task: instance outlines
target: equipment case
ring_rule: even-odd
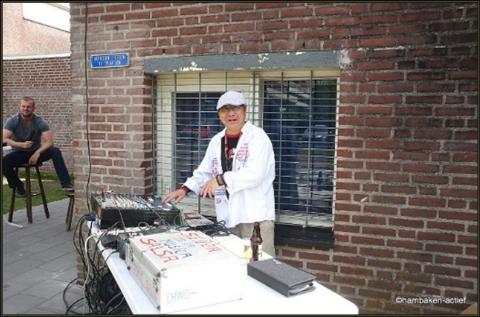
[[[129,270],[153,303],[163,313],[178,311],[234,300],[242,299],[246,272],[246,264],[240,258],[224,248],[210,237],[199,231],[175,231],[135,237],[129,240],[126,261]]]

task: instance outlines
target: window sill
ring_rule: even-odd
[[[334,247],[334,234],[332,228],[305,227],[293,225],[277,224],[275,226],[275,245],[278,246],[290,245],[304,247],[302,246],[311,247],[318,247],[330,249]]]

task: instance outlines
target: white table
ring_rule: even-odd
[[[291,297],[286,297],[260,282],[247,275],[244,295],[244,299],[180,311],[177,314],[296,314],[358,314],[358,306],[318,283],[314,282],[315,290],[310,292]],[[161,314],[152,303],[128,270],[124,260],[120,258],[118,252],[111,254],[113,250],[107,249],[102,253],[110,270],[123,294],[133,314]],[[215,237],[225,248],[232,250],[243,250],[243,242],[235,236],[231,235],[227,237]],[[95,224],[91,231],[98,232]],[[99,243],[100,252],[104,247]]]

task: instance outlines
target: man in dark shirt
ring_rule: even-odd
[[[2,162],[3,174],[7,179],[10,188],[16,188],[16,196],[25,196],[25,190],[23,184],[15,172],[15,168],[25,163],[36,164],[52,159],[57,174],[60,180],[62,187],[67,191],[73,191],[73,186],[60,149],[54,146],[53,134],[50,130],[47,122],[40,116],[34,114],[35,106],[35,101],[29,97],[22,97],[20,104],[19,113],[8,118],[3,128],[3,143],[12,147],[12,151],[3,157]]]

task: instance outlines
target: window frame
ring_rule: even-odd
[[[289,244],[314,245],[318,246],[329,247],[333,246],[334,242],[333,226],[335,210],[334,196],[336,191],[334,186],[332,193],[332,210],[331,227],[314,227],[291,224],[279,223],[275,222],[275,241],[276,245]],[[314,76],[314,79],[323,79],[327,78],[336,80],[336,123],[335,127],[338,131],[338,108],[339,104],[338,100],[339,92],[339,70],[331,71],[325,71],[325,76]],[[247,119],[252,121],[263,128],[263,102],[254,104],[251,111],[249,111]],[[254,75],[254,81],[250,84],[259,88],[257,92],[251,93],[246,99],[263,100],[263,86],[261,78]],[[211,86],[216,88],[207,90],[203,89],[184,89],[189,85],[183,86],[182,92],[196,93],[213,92],[224,91],[226,87],[221,85]],[[156,81],[162,82],[161,75],[174,76],[175,87],[178,87],[176,82],[177,78],[175,73],[157,74]],[[172,104],[168,106],[171,110],[171,116],[176,116],[176,105]],[[285,69],[279,71],[283,73],[286,72],[306,71],[303,69]],[[336,155],[338,136],[336,134],[334,149],[335,157],[335,161],[334,165],[336,166]],[[166,91],[161,92],[156,92],[155,95],[161,95],[160,99],[163,101]],[[229,85],[228,90],[243,90],[243,89]],[[279,70],[273,71],[263,71],[264,74],[276,74]],[[167,91],[167,94],[178,93],[176,89]],[[311,74],[315,71],[322,73],[322,69],[317,69],[313,70],[309,70]],[[306,79],[303,75],[303,80],[312,80],[313,75]],[[214,71],[207,71],[200,74],[214,73]],[[233,72],[230,70],[220,71],[222,73]],[[197,74],[197,71],[191,71],[190,74]],[[282,80],[292,80],[289,78],[285,79],[282,75]],[[158,134],[158,130],[154,129],[154,134]],[[206,217],[214,218],[213,214]],[[154,87],[155,91],[160,84]],[[334,168],[334,176],[336,173],[336,168]],[[172,96],[171,100],[175,100],[174,96]],[[276,80],[281,80],[277,76]],[[155,181],[158,181],[157,176]],[[255,73],[255,71],[249,71]]]

